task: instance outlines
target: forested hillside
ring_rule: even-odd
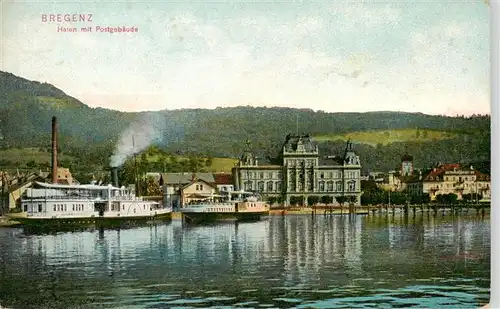
[[[0,71],[0,138],[2,148],[23,148],[27,147],[46,148],[50,146],[51,116],[58,116],[61,150],[82,164],[91,164],[105,166],[121,133],[133,122],[142,119],[154,130],[154,143],[165,150],[176,154],[189,155],[195,154],[216,157],[239,157],[246,139],[252,140],[252,146],[261,158],[276,159],[286,133],[307,132],[319,137],[322,152],[341,152],[347,135],[357,144],[355,149],[361,157],[365,171],[393,169],[398,163],[400,157],[406,150],[413,155],[417,166],[426,166],[439,162],[457,162],[488,161],[490,156],[490,116],[458,117],[432,116],[419,113],[389,112],[349,113],[335,113],[317,112],[307,109],[249,107],[219,108],[213,110],[191,109],[167,110],[156,112],[128,113],[99,108],[91,108],[49,84],[31,81]],[[391,131],[411,128],[416,135],[414,140],[409,136],[385,144],[382,129],[390,139]],[[375,139],[367,135],[367,131],[379,131]],[[0,158],[3,165],[9,165],[8,158]],[[437,131],[436,135],[422,135]],[[357,140],[355,136],[364,136]]]

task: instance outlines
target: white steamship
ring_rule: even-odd
[[[92,184],[76,185],[57,184],[57,119],[53,116],[52,121],[52,183],[35,182],[32,187],[27,189],[21,198],[22,214],[11,215],[12,219],[19,222],[23,225],[33,227],[68,227],[81,226],[110,227],[127,225],[139,222],[146,222],[171,219],[172,209],[168,207],[164,207],[156,201],[149,201],[136,196],[132,190],[118,186],[117,168],[112,168],[112,179],[115,184],[103,185]]]

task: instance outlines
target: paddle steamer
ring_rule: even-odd
[[[156,201],[148,201],[136,196],[132,190],[121,187],[117,187],[110,184],[106,186],[93,184],[83,185],[66,185],[35,182],[32,188],[28,188],[21,200],[22,213],[13,219],[26,226],[37,227],[62,227],[83,226],[110,227],[127,225],[137,223],[171,219],[172,209],[164,207]]]
[[[186,222],[202,222],[223,220],[240,221],[245,221],[260,220],[262,216],[269,215],[269,205],[262,200],[258,194],[252,192],[238,191],[235,191],[221,195],[212,195],[200,200],[191,202],[176,210],[183,214],[183,217]]]

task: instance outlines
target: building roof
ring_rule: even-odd
[[[9,192],[13,192],[20,188],[24,187],[31,184],[35,181],[37,181],[44,182],[46,179],[36,174],[30,174],[32,175],[23,176],[25,177],[16,178],[16,180],[9,184],[6,184],[6,187]]]
[[[161,173],[160,181],[163,185],[174,184],[179,184],[184,185],[192,182],[193,177],[193,174],[196,178],[204,181],[208,183],[214,183],[215,181],[212,173],[165,173]]]
[[[196,183],[197,182],[202,182],[206,184],[214,189],[216,189],[216,188],[213,183],[214,182],[210,182],[203,180],[205,179],[198,178],[196,179],[190,179],[189,183],[183,184],[182,188],[184,189]]]
[[[36,181],[34,181],[35,186],[38,187],[56,189],[60,188],[71,189],[80,189],[85,190],[83,189],[92,190],[107,190],[110,188],[114,189],[118,189],[118,188],[111,185],[106,186],[102,186],[90,184],[81,185],[73,184],[68,185],[64,184],[60,184],[44,183]]]
[[[214,173],[213,175],[215,184],[218,185],[229,185],[233,184],[232,174],[230,173]]]
[[[402,156],[401,160],[402,162],[407,161],[413,161],[413,156],[409,155],[411,154],[406,153]]]
[[[334,165],[335,166],[339,165],[343,165],[343,158],[339,156],[328,156],[324,157],[320,157],[319,160],[319,165],[322,166],[330,166]]]
[[[312,137],[308,134],[300,135],[296,135],[288,134],[285,139],[284,146],[285,151],[290,152],[296,152],[299,145],[303,145],[304,151],[305,152],[316,152],[317,150],[317,144]]]
[[[431,182],[442,181],[442,178],[445,172],[457,170],[464,170],[464,167],[457,163],[453,164],[442,164],[432,169],[426,173],[423,177],[423,181],[427,182]],[[474,169],[475,176],[477,181],[490,181],[490,176],[486,174],[480,172]],[[473,170],[471,166],[470,170]]]

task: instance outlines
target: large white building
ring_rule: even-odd
[[[248,144],[236,167],[232,169],[235,190],[255,191],[265,196],[272,196],[281,198],[288,206],[290,202],[290,198],[294,196],[303,198],[306,205],[309,196],[315,196],[319,198],[326,196],[333,197],[333,204],[338,204],[337,197],[342,196],[351,196],[355,198],[355,204],[359,205],[361,193],[360,176],[361,165],[360,160],[353,150],[352,143],[348,141],[343,154],[339,156],[320,156],[317,143],[310,135],[292,135],[288,134],[282,147],[282,165],[260,165],[251,150]]]
[[[437,196],[452,193],[456,195],[460,201],[465,195],[472,195],[476,196],[483,201],[490,201],[491,197],[490,176],[476,170],[471,166],[462,166],[459,164],[442,164],[423,174],[416,175],[412,178],[406,180],[406,190],[411,195],[416,195],[429,194],[431,200],[435,200]]]

